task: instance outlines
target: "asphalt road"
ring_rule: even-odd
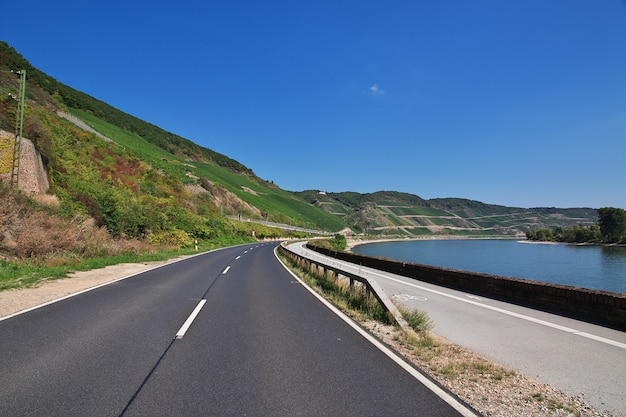
[[[462,408],[447,396],[440,397],[416,379],[406,364],[400,365],[315,297],[277,261],[273,253],[274,245],[270,244],[227,248],[173,263],[7,319],[0,322],[0,416],[181,416],[240,415],[281,416],[370,416],[393,415],[457,416]]]
[[[291,244],[289,248],[314,259],[326,261],[334,266],[375,280],[394,301],[426,311],[435,325],[434,332],[491,360],[516,370],[539,381],[550,385],[572,396],[581,396],[598,410],[607,410],[616,415],[626,415],[626,333],[568,318],[465,293],[329,258],[302,247],[302,244]]]

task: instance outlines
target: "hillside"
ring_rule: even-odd
[[[471,200],[455,198],[441,198],[426,200],[411,194],[389,191],[384,191],[368,194],[361,194],[352,192],[332,193],[309,190],[298,193],[305,200],[342,219],[355,230],[372,235],[397,235],[412,237],[435,234],[445,235],[496,236],[511,236],[522,235],[531,228],[552,227],[566,227],[579,224],[586,225],[596,224],[598,216],[596,209],[587,208],[538,208],[526,209],[487,204]]]
[[[141,238],[180,231],[190,238],[206,238],[225,232],[219,229],[230,229],[222,223],[227,215],[261,219],[319,230],[335,231],[346,227],[341,220],[303,201],[291,193],[257,177],[252,170],[234,160],[138,119],[59,82],[35,68],[5,42],[0,43],[0,129],[14,132],[16,110],[15,97],[18,87],[18,77],[10,71],[25,69],[27,74],[26,107],[23,136],[31,140],[40,155],[50,181],[50,191],[59,200],[59,212],[68,217],[84,213],[94,218],[98,226],[105,226],[114,237]],[[2,163],[0,175],[10,172],[10,164]],[[13,146],[2,146],[4,157]]]
[[[388,191],[366,194],[352,193],[288,192],[256,176],[251,169],[232,159],[121,111],[95,98],[66,86],[34,67],[7,43],[0,42],[0,129],[13,133],[15,126],[18,79],[11,71],[25,69],[28,75],[24,137],[30,139],[41,158],[49,183],[49,189],[57,202],[56,214],[70,220],[80,216],[90,216],[98,227],[105,228],[113,238],[188,244],[193,239],[207,240],[229,235],[243,235],[252,233],[246,225],[228,220],[228,216],[249,218],[332,232],[338,231],[348,226],[357,232],[380,235],[420,236],[430,234],[465,235],[517,235],[530,228],[595,223],[598,214],[592,209],[524,209],[490,205],[463,199],[424,199],[410,194]],[[8,136],[4,134],[0,149],[5,157],[10,148]],[[10,172],[10,164],[1,162],[0,175]]]

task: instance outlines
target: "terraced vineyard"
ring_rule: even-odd
[[[418,196],[404,193],[383,191],[370,194],[346,193],[328,193],[312,190],[297,193],[306,200],[332,214],[340,217],[358,232],[376,235],[422,236],[427,235],[508,236],[512,237],[521,236],[530,228],[551,227],[568,227],[576,224],[589,225],[597,223],[597,210],[590,208],[532,208],[528,209],[486,204],[477,201],[453,198],[424,200]]]

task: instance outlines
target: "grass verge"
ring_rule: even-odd
[[[283,255],[279,252],[279,256],[282,262],[286,265],[309,286],[322,295],[345,313],[354,318],[376,320],[386,324],[391,324],[393,319],[374,297],[368,295],[364,286],[356,283],[351,288],[347,280],[337,279],[329,274],[320,274],[304,269],[295,263],[289,258]]]
[[[0,260],[0,290],[34,287],[47,281],[65,278],[72,272],[85,271],[102,268],[107,266],[125,263],[136,263],[162,261],[182,256],[215,249],[232,245],[257,241],[251,238],[235,237],[233,238],[199,242],[198,251],[193,247],[178,249],[163,249],[151,252],[141,253],[129,252],[114,256],[85,258],[71,257],[59,257],[50,259],[46,262],[36,261],[12,261]]]

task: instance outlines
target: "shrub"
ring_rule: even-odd
[[[400,308],[402,315],[407,322],[411,327],[414,330],[418,333],[423,333],[428,331],[433,328],[433,324],[427,313],[427,312],[415,309]]]
[[[194,242],[187,232],[179,230],[175,230],[173,231],[168,231],[155,234],[149,237],[149,241],[151,244],[155,244],[163,246],[180,247],[190,246]]]

